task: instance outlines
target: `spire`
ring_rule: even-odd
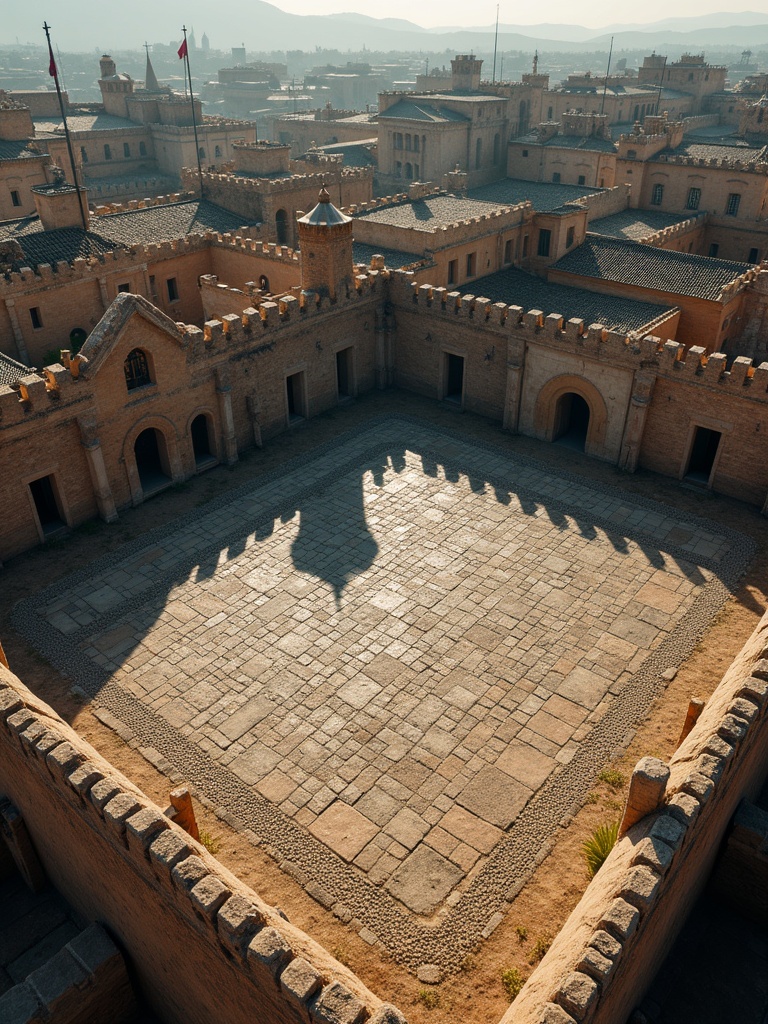
[[[149,45],[145,42],[146,56],[145,85],[145,90],[149,92],[156,92],[160,91],[160,87],[151,63],[149,52]]]
[[[538,51],[536,50],[534,55],[533,64],[533,75],[537,74],[538,68]]]

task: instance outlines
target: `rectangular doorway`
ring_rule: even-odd
[[[703,427],[696,427],[685,480],[708,486],[722,436],[721,432]]]
[[[286,379],[286,388],[288,419],[289,424],[300,421],[306,417],[306,400],[305,391],[304,372],[302,371],[289,375]]]
[[[353,370],[353,347],[348,347],[336,353],[337,389],[339,402],[354,397]]]
[[[464,357],[449,353],[445,353],[445,377],[444,400],[461,405],[463,398],[464,372]]]
[[[53,475],[49,475],[30,482],[29,486],[44,539],[67,526],[60,508]]]

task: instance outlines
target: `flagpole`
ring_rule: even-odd
[[[184,36],[183,49],[183,53],[186,63],[187,74],[189,82],[189,91],[190,95],[195,146],[200,187],[201,195],[201,199],[203,196],[203,190],[202,171],[200,159],[200,153],[194,103],[194,95],[192,87],[191,72],[189,61],[187,34],[185,25],[182,30]]]
[[[77,192],[80,212],[83,229],[87,232],[88,226],[83,204],[82,192],[79,186],[70,135],[66,118],[62,95],[59,83],[56,64],[53,54],[50,37],[50,27],[45,21],[43,27],[47,38],[49,53],[49,73],[54,79],[66,140],[74,186]]]

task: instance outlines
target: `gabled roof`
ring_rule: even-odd
[[[33,368],[26,366],[6,355],[0,352],[0,385],[10,385],[15,383],[22,378],[33,372]]]
[[[128,325],[134,317],[139,316],[165,333],[182,348],[187,344],[187,337],[179,332],[177,324],[142,296],[129,293],[119,293],[80,349],[80,355],[88,360],[84,370],[86,376],[91,377],[95,375],[119,341]]]
[[[580,276],[626,284],[654,291],[717,300],[724,287],[751,269],[753,265],[662,249],[627,240],[607,237],[589,233],[584,243],[563,257],[553,265],[552,269]]]
[[[379,120],[397,118],[395,119],[414,120],[434,123],[447,122],[466,122],[470,120],[467,116],[445,107],[422,101],[402,99],[379,114]]]

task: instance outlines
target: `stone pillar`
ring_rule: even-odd
[[[524,342],[510,339],[508,343],[507,356],[507,368],[506,391],[503,418],[503,429],[517,434],[519,423],[525,356],[525,349]]]
[[[96,433],[95,418],[80,416],[77,420],[81,438],[81,443],[85,451],[95,496],[101,518],[108,523],[116,521],[118,517],[114,500],[106,470],[102,449]]]
[[[30,365],[30,360],[16,311],[15,306],[15,300],[8,298],[5,302],[9,318],[11,324],[20,361],[26,365]]]
[[[254,442],[257,448],[263,448],[263,441],[259,418],[260,409],[258,400],[255,395],[251,396],[246,396],[246,406],[254,437]]]
[[[629,473],[636,470],[645,426],[656,377],[652,372],[635,371],[632,393],[621,445],[618,466]]]
[[[386,388],[388,384],[387,355],[388,346],[388,318],[384,306],[378,306],[375,313],[375,376],[377,389],[382,390]]]
[[[218,369],[215,371],[216,383],[216,391],[218,400],[224,452],[224,460],[226,465],[232,465],[238,461],[238,455],[231,396],[231,387],[225,374],[222,370]]]
[[[108,295],[106,277],[99,277],[98,282],[102,304],[105,311],[109,308],[110,303]]]
[[[638,761],[630,779],[628,796],[619,830],[619,837],[623,836],[632,825],[657,809],[662,802],[670,773],[669,766],[658,758],[647,756]]]

